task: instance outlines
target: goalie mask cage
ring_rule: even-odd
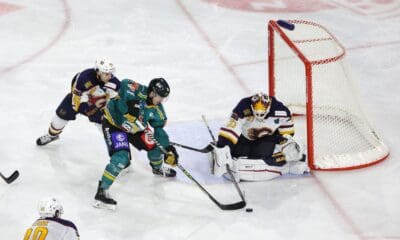
[[[368,121],[361,105],[357,87],[349,68],[344,61],[345,49],[339,42],[327,29],[320,25],[312,22],[299,20],[290,20],[289,23],[294,24],[294,30],[289,30],[275,21],[270,21],[268,25],[269,47],[268,65],[269,71],[269,94],[275,96],[289,107],[293,114],[305,115],[306,125],[308,164],[312,170],[346,170],[364,167],[377,163],[385,159],[389,153],[387,146],[382,142]]]

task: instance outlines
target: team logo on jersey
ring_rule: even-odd
[[[114,144],[114,148],[116,151],[125,149],[129,149],[129,142],[128,144],[126,133],[112,133],[111,135],[112,141]]]
[[[125,134],[120,134],[122,133],[118,134],[117,134],[115,138],[117,139],[115,140],[121,141],[121,142],[126,140]]]
[[[61,110],[60,108],[59,114],[62,116],[66,116],[67,115],[67,111],[66,110],[62,108]]]

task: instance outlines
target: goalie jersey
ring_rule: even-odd
[[[247,97],[242,99],[233,110],[232,114],[227,124],[220,129],[218,140],[218,146],[221,147],[227,145],[235,145],[241,135],[248,140],[253,141],[265,136],[277,137],[277,141],[279,141],[281,135],[294,135],[294,127],[289,109],[281,102],[274,97],[271,97],[271,105],[269,111],[264,118],[260,120],[255,118],[251,106],[251,97]]]
[[[41,218],[37,220],[33,223],[32,227],[27,230],[24,237],[24,240],[35,240],[39,239],[48,240],[79,240],[79,235],[78,231],[76,227],[72,222],[59,218],[54,218],[49,217],[45,218]]]

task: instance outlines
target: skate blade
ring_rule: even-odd
[[[108,204],[102,203],[104,202],[98,201],[96,200],[93,205],[93,207],[101,209],[105,209],[115,211],[116,209],[116,205]]]

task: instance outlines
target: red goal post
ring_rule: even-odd
[[[348,170],[366,167],[384,160],[390,152],[387,147],[378,136],[370,124],[362,107],[355,78],[345,60],[346,51],[342,44],[322,25],[310,21],[296,20],[290,20],[286,22],[294,27],[294,30],[272,20],[268,23],[268,70],[269,94],[276,97],[288,106],[294,115],[305,115],[306,128],[305,132],[309,167],[314,170]]]

